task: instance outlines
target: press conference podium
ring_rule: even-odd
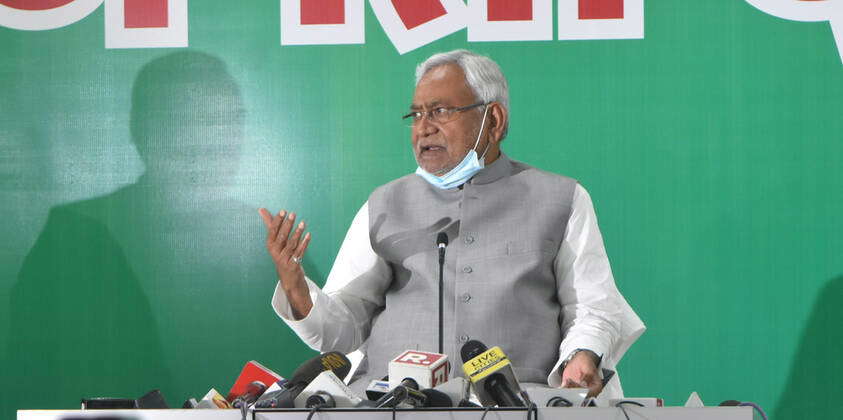
[[[81,420],[85,419],[132,420],[240,420],[242,416],[239,410],[195,410],[173,409],[169,410],[18,410],[17,420]],[[751,407],[708,407],[696,408],[674,407],[646,408],[631,406],[625,408],[630,420],[753,420],[753,412]],[[595,408],[538,408],[538,419],[583,420],[627,420],[620,408]],[[395,420],[480,420],[484,410],[470,409],[422,409],[420,410],[395,410]],[[339,410],[319,411],[313,415],[312,420],[393,420],[393,410]],[[277,411],[259,410],[246,417],[251,420],[306,420],[310,413],[306,410],[289,410]],[[485,420],[525,420],[526,410],[493,409],[486,415]]]

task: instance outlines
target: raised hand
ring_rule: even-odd
[[[296,215],[283,210],[274,216],[266,208],[260,208],[259,212],[267,229],[266,247],[275,264],[279,280],[290,304],[294,318],[298,320],[304,318],[313,307],[301,262],[311,239],[311,233],[303,234],[306,226],[304,221],[300,221],[291,235],[296,219]]]

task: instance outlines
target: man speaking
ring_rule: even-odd
[[[277,313],[313,350],[350,352],[360,349],[365,355],[351,388],[362,389],[371,379],[385,376],[389,361],[406,349],[436,351],[438,344],[438,302],[439,270],[436,237],[442,231],[450,238],[444,265],[444,352],[457,364],[463,343],[472,339],[501,347],[510,358],[518,380],[523,383],[545,383],[551,386],[588,387],[593,395],[603,390],[598,368],[612,368],[645,328],[615,286],[589,194],[573,179],[543,171],[509,159],[499,148],[508,130],[509,99],[507,83],[498,65],[488,58],[462,49],[434,55],[417,67],[415,92],[405,120],[412,130],[412,146],[419,169],[376,189],[354,217],[323,290],[305,276],[300,263],[311,237],[303,222],[296,223],[296,214],[284,211],[274,215],[263,209],[259,210],[268,230],[267,247],[276,265],[279,281],[271,304]],[[618,378],[610,380],[603,395],[611,397],[623,395]]]

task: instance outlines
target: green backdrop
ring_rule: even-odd
[[[189,3],[189,48],[104,49],[103,8],[75,24],[50,31],[20,31],[0,27],[0,389],[0,417],[10,418],[18,408],[75,408],[81,396],[135,397],[159,387],[173,406],[214,387],[225,393],[245,362],[254,358],[285,376],[313,354],[270,310],[275,271],[265,251],[258,207],[295,209],[309,223],[314,238],[304,264],[308,274],[322,283],[354,214],[373,188],[415,169],[407,129],[399,119],[411,99],[414,66],[434,52],[467,47],[495,58],[507,74],[511,89],[511,129],[503,150],[515,159],[579,179],[592,193],[618,286],[649,328],[619,366],[627,396],[663,396],[668,404],[682,404],[692,390],[710,405],[726,399],[755,400],[776,418],[832,418],[839,408],[832,397],[841,387],[843,268],[843,69],[828,23],[800,23],[772,17],[739,0],[648,1],[645,8],[645,39],[631,40],[467,43],[465,30],[399,56],[367,5],[364,45],[280,46],[278,1],[234,3],[202,0]]]

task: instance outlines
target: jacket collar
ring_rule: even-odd
[[[467,182],[474,185],[489,184],[511,174],[512,172],[512,162],[502,151],[498,158],[480,171]]]

